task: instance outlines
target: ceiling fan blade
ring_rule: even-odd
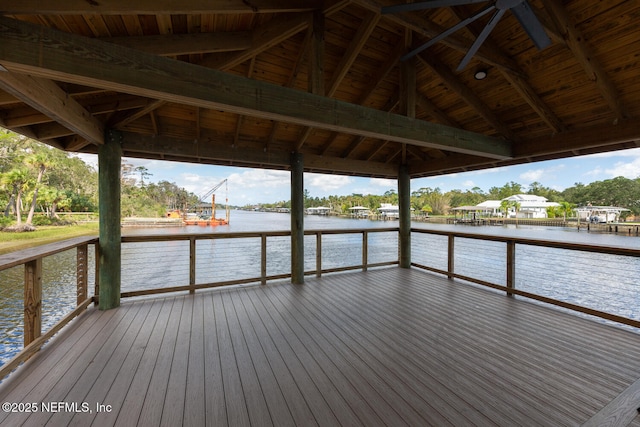
[[[457,71],[462,71],[470,61],[482,44],[487,38],[493,29],[499,21],[506,11],[506,9],[498,9],[491,18],[468,51],[458,66]]]
[[[552,43],[549,37],[546,33],[543,26],[538,19],[534,12],[526,0],[518,5],[511,8],[512,12],[538,49],[543,49],[547,47]]]
[[[495,5],[492,4],[487,6],[474,15],[461,21],[457,24],[435,37],[430,40],[426,43],[408,53],[401,57],[401,61],[407,60],[450,35],[458,30],[483,16],[492,10],[495,9]]]
[[[384,14],[412,11],[434,8],[446,7],[479,3],[488,1],[486,0],[434,0],[430,1],[427,1],[383,7],[381,9],[381,13]]]

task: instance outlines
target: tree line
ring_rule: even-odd
[[[97,212],[98,202],[98,175],[95,168],[73,155],[0,128],[0,208],[4,214],[0,216],[0,229],[12,224],[18,227],[54,223],[58,221],[58,212]],[[446,216],[453,207],[476,205],[487,200],[501,200],[515,194],[533,194],[561,204],[560,208],[549,212],[550,216],[566,216],[572,207],[588,205],[615,206],[629,209],[628,215],[640,215],[640,178],[632,179],[619,177],[587,184],[577,183],[561,192],[536,182],[527,187],[512,181],[500,187],[492,187],[486,192],[478,187],[467,190],[453,190],[444,192],[439,188],[423,187],[411,193],[411,204],[415,212]],[[196,205],[199,201],[197,196],[172,182],[162,181],[155,183],[149,182],[150,174],[145,167],[135,167],[123,160],[121,179],[121,207],[123,216],[164,216],[168,210],[179,209]],[[397,190],[391,189],[381,195],[355,194],[344,196],[313,197],[306,189],[304,195],[305,207],[329,206],[336,212],[347,213],[351,207],[362,206],[374,211],[384,203],[398,204]],[[290,207],[289,200],[262,205],[268,207]]]
[[[27,230],[36,225],[44,225],[64,222],[59,219],[58,212],[85,212],[98,213],[98,174],[94,167],[75,156],[68,153],[8,131],[0,129],[0,205],[3,213],[0,217],[0,228],[11,230]],[[173,183],[166,181],[149,184],[148,179],[151,175],[146,168],[134,166],[123,160],[121,179],[121,207],[123,216],[164,216],[168,209],[180,209],[198,202],[198,197]]]
[[[547,210],[549,217],[570,217],[573,208],[590,204],[594,206],[614,206],[626,208],[631,212],[623,212],[622,217],[640,215],[640,178],[632,179],[617,177],[612,179],[593,182],[589,184],[575,183],[572,187],[559,191],[535,182],[526,187],[521,184],[511,181],[500,187],[492,187],[486,192],[478,187],[463,191],[458,189],[444,192],[439,188],[424,187],[411,192],[411,206],[414,212],[437,215],[448,215],[452,208],[463,206],[473,206],[488,200],[502,200],[516,194],[529,194],[544,197],[550,202],[557,202],[561,206]],[[398,204],[398,194],[391,188],[382,195],[356,194],[341,196],[313,197],[305,190],[305,208],[325,206],[338,213],[348,213],[351,207],[362,206],[374,211],[384,203]],[[264,205],[264,207],[290,207],[290,201],[283,201]]]

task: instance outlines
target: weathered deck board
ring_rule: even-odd
[[[191,295],[124,302],[120,308],[105,312],[91,309],[62,331],[44,349],[0,385],[0,402],[87,402],[93,413],[57,412],[22,414],[0,413],[0,425],[140,425],[231,426],[270,425],[285,426],[386,425],[581,425],[607,406],[616,410],[606,419],[630,419],[637,394],[627,391],[640,377],[640,334],[598,323],[557,310],[455,282],[413,269],[388,268],[369,272],[328,275],[320,279],[308,279],[305,285],[278,284],[201,292]],[[113,406],[110,412],[96,413],[96,403]],[[627,415],[617,417],[618,406]],[[630,425],[640,425],[639,416]]]

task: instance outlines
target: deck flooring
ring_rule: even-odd
[[[388,268],[361,273],[346,273],[307,279],[305,285],[275,284],[199,292],[195,294],[124,301],[120,308],[103,312],[92,308],[58,334],[47,346],[0,385],[0,402],[29,403],[33,412],[12,413],[0,412],[0,425],[103,426],[356,426],[445,426],[488,425],[511,426],[570,426],[584,423],[640,379],[640,334],[413,269]],[[627,410],[623,424],[640,425],[640,418]],[[629,407],[640,403],[620,398]],[[636,400],[639,394],[626,392]]]

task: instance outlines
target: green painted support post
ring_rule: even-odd
[[[303,284],[304,282],[304,198],[303,169],[303,156],[299,153],[293,153],[291,157],[291,282],[294,284]]]
[[[99,180],[99,281],[100,285],[99,292],[99,309],[105,310],[120,306],[121,272],[121,190],[120,174],[122,152],[121,145],[122,133],[108,129],[105,135],[105,143],[98,148]]]
[[[410,192],[410,179],[407,165],[401,165],[399,169],[398,180],[399,217],[399,266],[402,268],[410,268],[411,264],[411,215]]]

